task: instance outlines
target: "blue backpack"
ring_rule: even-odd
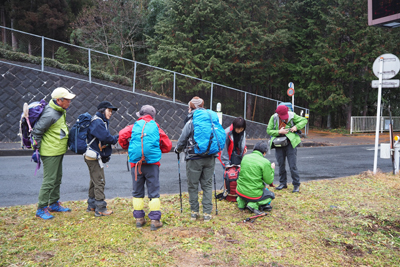
[[[68,144],[69,149],[75,153],[78,154],[82,154],[86,152],[87,146],[87,140],[86,142],[88,130],[92,119],[92,117],[87,111],[86,113],[80,114],[77,119],[75,123],[71,129],[69,133]]]
[[[129,161],[133,163],[139,163],[144,162],[149,164],[158,162],[161,158],[160,139],[159,129],[155,121],[153,120],[147,122],[143,120],[137,120],[132,128],[132,133],[130,143],[128,150],[129,156]]]
[[[200,109],[195,109],[193,116],[194,138],[195,144],[194,149],[194,153],[203,156],[213,155],[223,150],[225,143],[226,135],[225,131],[219,122],[218,116],[214,111],[210,110]]]

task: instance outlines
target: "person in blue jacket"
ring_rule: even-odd
[[[112,153],[112,149],[111,145],[118,143],[118,135],[111,135],[109,129],[109,119],[111,118],[113,111],[118,110],[109,101],[103,101],[98,105],[96,114],[92,117],[87,136],[87,141],[91,149],[95,151],[97,156],[93,157],[87,153],[84,154],[84,159],[89,169],[90,176],[90,180],[88,194],[88,205],[87,212],[95,211],[95,216],[97,217],[110,215],[114,212],[111,210],[107,210],[107,204],[105,200],[104,188],[105,186],[104,163],[108,162]]]

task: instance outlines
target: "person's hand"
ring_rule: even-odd
[[[283,126],[279,131],[278,133],[281,134],[287,134],[289,131],[289,129],[285,129]]]
[[[297,127],[296,126],[292,126],[294,127],[290,128],[290,131],[294,133],[295,132],[297,132]]]
[[[247,147],[244,148],[244,153],[242,154],[246,154],[247,152]]]
[[[271,163],[271,168],[274,169],[275,169],[275,163]]]

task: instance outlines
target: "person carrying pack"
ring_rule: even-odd
[[[274,193],[266,188],[265,184],[273,186],[275,163],[271,163],[268,159],[264,158],[268,150],[268,144],[264,141],[260,141],[255,145],[252,153],[244,156],[241,166],[241,170],[237,184],[236,190],[238,195],[237,200],[238,208],[242,210],[246,208],[258,215],[265,211],[269,211],[272,209],[271,202],[275,197]]]
[[[118,142],[118,135],[111,135],[109,129],[109,121],[113,112],[117,110],[109,101],[102,101],[97,107],[97,112],[91,119],[87,132],[87,141],[88,139],[87,149],[84,154],[84,160],[88,167],[90,175],[90,180],[88,192],[87,209],[88,212],[94,211],[96,217],[107,216],[111,215],[113,211],[107,209],[107,203],[105,199],[104,189],[105,185],[104,163],[107,163],[110,159],[112,152],[112,147],[110,147]]]
[[[133,183],[133,216],[136,220],[136,227],[141,228],[146,224],[144,208],[145,184],[146,182],[148,197],[150,199],[149,206],[150,211],[148,215],[151,221],[150,230],[156,230],[162,227],[161,217],[161,213],[159,173],[161,154],[170,152],[173,144],[165,133],[155,121],[156,111],[154,107],[150,105],[144,105],[136,114],[139,118],[134,124],[126,127],[119,132],[119,143],[123,149],[128,149],[129,159],[131,166],[131,172]]]
[[[189,201],[191,209],[191,219],[196,221],[199,216],[198,187],[200,183],[203,194],[203,218],[205,222],[211,221],[212,203],[212,179],[215,167],[215,159],[220,151],[224,148],[226,135],[224,130],[219,123],[217,114],[213,111],[204,109],[204,100],[196,96],[188,103],[190,109],[193,114],[189,119],[185,125],[180,136],[175,149],[175,153],[179,153],[185,150],[186,171],[188,182]]]
[[[293,182],[293,193],[298,193],[300,186],[300,179],[297,167],[297,147],[301,142],[301,137],[297,134],[300,129],[304,128],[307,123],[307,119],[298,115],[293,112],[288,111],[288,107],[285,105],[279,105],[276,110],[276,113],[271,116],[267,128],[267,134],[271,136],[270,148],[275,148],[275,156],[279,166],[279,173],[280,185],[276,187],[276,190],[282,190],[283,188],[287,188],[287,175],[285,162],[287,158],[289,164],[291,175]],[[281,139],[279,143],[275,142],[278,138]]]
[[[38,207],[35,216],[46,220],[55,217],[48,212],[67,212],[71,211],[69,208],[63,207],[59,201],[60,197],[60,188],[62,177],[62,163],[64,155],[68,149],[67,144],[69,131],[66,122],[66,110],[70,107],[71,101],[76,95],[69,92],[66,88],[58,87],[51,94],[52,99],[45,108],[40,118],[35,124],[32,131],[32,148],[40,153],[34,153],[33,157],[35,156],[38,161],[41,159],[43,163],[43,180],[39,194],[38,201]]]
[[[231,125],[227,128],[225,130],[227,137],[225,142],[225,146],[220,155],[219,159],[225,170],[225,168],[231,165],[240,165],[242,159],[244,155],[247,151],[246,142],[246,131],[245,133],[246,125],[246,121],[242,117],[238,117],[233,120]]]

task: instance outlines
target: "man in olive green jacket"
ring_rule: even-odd
[[[51,95],[52,99],[45,108],[40,118],[36,123],[32,132],[32,140],[33,148],[38,150],[39,154],[43,163],[43,180],[38,199],[38,208],[35,216],[46,220],[55,217],[48,212],[67,212],[71,210],[62,206],[59,201],[60,195],[60,188],[62,176],[62,163],[63,157],[67,150],[67,146],[69,130],[66,124],[66,110],[70,105],[71,101],[76,95],[71,93],[67,89],[60,87],[54,90]]]
[[[268,150],[268,144],[264,141],[260,141],[255,145],[252,153],[244,156],[241,162],[241,167],[236,190],[238,195],[237,200],[239,209],[243,209],[246,207],[253,212],[260,215],[262,211],[268,211],[272,209],[270,202],[275,198],[274,193],[268,190],[264,185],[269,185],[273,186],[275,163],[271,163],[268,159],[264,158]]]
[[[304,128],[307,123],[307,119],[297,115],[293,112],[288,112],[288,107],[284,105],[281,105],[276,109],[276,113],[270,118],[267,129],[267,133],[271,136],[271,146],[274,139],[279,136],[286,136],[289,141],[288,145],[283,147],[275,147],[275,156],[279,166],[279,177],[280,185],[275,190],[280,190],[287,187],[287,175],[285,163],[287,157],[287,159],[289,164],[293,186],[294,186],[293,193],[299,192],[300,182],[297,166],[297,147],[301,142],[301,138],[297,133],[300,129]]]

